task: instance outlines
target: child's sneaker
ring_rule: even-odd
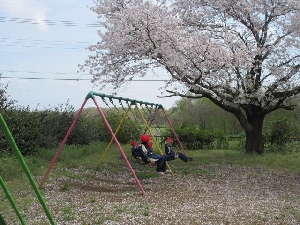
[[[164,175],[164,172],[156,172],[160,175]]]

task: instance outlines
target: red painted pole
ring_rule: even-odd
[[[183,153],[186,155],[186,153],[179,139],[177,134],[176,133],[174,128],[165,111],[162,107],[163,112],[168,123],[170,127],[171,128],[174,135],[179,144],[180,147]]]
[[[128,167],[134,178],[136,183],[141,191],[143,195],[146,195],[146,193],[143,188],[134,171],[130,164],[128,159],[127,159],[126,155],[123,150],[112,129],[109,124],[103,112],[97,103],[97,102],[94,97],[93,100],[105,124],[112,136],[112,137],[118,148]]]
[[[59,147],[47,170],[43,177],[41,182],[40,183],[39,188],[42,188],[43,184],[45,181],[47,177],[55,163],[63,148],[70,134],[79,118],[81,113],[82,113],[84,106],[86,103],[88,99],[89,98],[86,98],[82,105],[80,109],[77,113],[74,120],[73,121],[64,138]]]

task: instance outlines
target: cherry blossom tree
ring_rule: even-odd
[[[149,69],[158,68],[165,70],[169,74],[170,78],[165,87],[167,97],[178,95],[184,97],[188,96],[188,92],[192,92],[194,98],[207,98],[223,109],[231,113],[238,119],[246,134],[246,153],[255,152],[259,154],[263,154],[263,138],[262,129],[265,116],[275,110],[280,109],[292,110],[295,106],[290,102],[300,91],[299,74],[300,62],[299,58],[300,50],[300,4],[298,0],[171,0],[154,0],[150,1],[136,0],[98,0],[92,11],[98,14],[99,22],[103,27],[98,33],[100,38],[99,42],[89,47],[91,54],[79,68],[83,71],[87,71],[93,75],[93,83],[106,85],[110,84],[117,89],[131,81],[135,76],[144,76]]]

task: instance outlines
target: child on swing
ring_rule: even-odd
[[[166,139],[165,146],[165,154],[169,156],[174,156],[176,158],[178,157],[179,158],[183,161],[185,162],[192,161],[192,158],[188,157],[184,154],[182,153],[174,152],[172,148],[173,140],[173,139],[169,137]]]
[[[131,143],[130,143],[132,147],[131,146],[132,156],[136,159],[140,159],[146,164],[151,164],[150,160],[147,157],[145,153],[138,148],[138,143],[135,141],[131,141]]]
[[[147,135],[142,135],[140,139],[141,143],[141,144],[137,146],[137,143],[133,142],[131,142],[132,148],[132,153],[133,157],[140,156],[143,161],[146,164],[150,164],[151,162],[155,162],[156,167],[156,171],[157,171],[159,175],[164,175],[164,174],[169,172],[170,171],[166,169],[166,158],[167,157],[154,154],[152,150],[149,146],[148,144],[150,140],[150,137]]]
[[[148,155],[152,154],[150,155],[154,158],[157,158],[164,157],[166,161],[170,161],[175,159],[179,157],[178,156],[177,154],[171,155],[172,154],[168,155],[158,155],[153,152],[153,143],[149,140],[147,143],[149,147],[150,153],[150,154],[148,152]]]

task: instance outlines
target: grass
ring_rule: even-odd
[[[180,168],[180,172],[184,175],[195,173],[200,175],[205,172],[199,170],[199,164],[203,165],[208,164],[220,164],[227,163],[235,165],[252,166],[260,166],[270,170],[281,170],[300,174],[300,151],[296,152],[282,154],[278,153],[267,153],[261,156],[253,154],[245,154],[241,151],[235,150],[186,150],[188,155],[195,160],[190,162],[188,167],[182,165],[180,160],[169,162],[172,170],[173,167]],[[121,155],[119,150],[114,144],[108,149],[104,155],[107,145],[106,143],[94,143],[88,146],[79,147],[69,146],[65,146],[58,157],[52,169],[59,170],[59,173],[71,178],[78,178],[76,174],[62,170],[65,168],[82,168],[96,170],[107,170],[113,172],[123,172],[127,167]],[[24,158],[27,165],[31,172],[35,176],[43,176],[48,167],[57,150],[57,149],[46,150],[42,148],[36,155],[26,156]],[[0,173],[5,181],[16,181],[25,175],[16,156],[14,155],[0,155],[1,164],[0,165]],[[138,169],[142,172],[138,174],[140,179],[146,179],[155,175],[154,170],[147,167],[139,166]],[[123,149],[132,166],[137,166],[135,160],[131,157],[130,146],[124,144]],[[101,156],[104,156],[103,160],[100,163]]]
[[[195,150],[191,151],[187,150],[187,154],[194,159],[192,162],[185,163],[179,160],[169,162],[171,169],[177,174],[181,176],[192,174],[199,177],[205,176],[209,172],[199,166],[207,165],[230,164],[240,166],[261,166],[266,170],[300,174],[300,151],[294,151],[290,153],[267,153],[260,156],[256,155],[246,154],[238,150]],[[84,170],[103,170],[113,172],[129,172],[128,168],[121,155],[119,150],[114,144],[108,149],[102,162],[99,164],[100,159],[103,155],[107,146],[107,143],[94,143],[88,146],[79,147],[69,146],[65,146],[48,176],[59,177],[63,176],[70,179],[85,180],[91,179],[88,177],[82,177],[72,170],[65,170],[65,168],[72,168]],[[0,174],[6,183],[19,208],[24,211],[37,201],[36,197],[16,156],[14,155],[0,155]],[[34,178],[39,182],[46,171],[57,150],[58,149],[41,149],[37,154],[23,157]],[[138,165],[131,156],[130,145],[123,145],[123,149],[133,168],[135,169],[137,177],[141,180],[158,176],[155,171],[155,167]],[[8,215],[12,218],[12,221],[17,223],[18,219],[14,213],[3,191],[0,191],[0,215]],[[73,205],[62,209],[66,220],[72,220],[74,217]],[[300,217],[299,212],[292,208],[287,208],[282,217],[286,214],[292,214],[299,219]],[[72,184],[67,181],[61,185],[60,191],[66,191],[72,188]],[[141,205],[143,216],[149,216],[149,205]],[[116,213],[121,213],[130,209],[124,206],[116,209]],[[104,216],[99,218],[99,223],[104,222],[108,218]],[[95,203],[95,199],[89,199],[89,203]]]
[[[235,165],[252,166],[260,166],[270,170],[282,170],[300,174],[300,151],[296,152],[282,154],[278,153],[267,153],[261,156],[253,154],[245,154],[241,151],[235,150],[186,150],[188,155],[195,160],[190,162],[188,167],[182,165],[180,160],[169,162],[172,170],[173,167],[180,168],[180,172],[184,175],[195,173],[200,175],[205,172],[199,170],[199,164],[203,165],[208,164],[220,164],[227,163]],[[127,167],[121,155],[119,150],[114,144],[105,152],[107,145],[106,143],[92,143],[91,145],[81,147],[65,146],[58,157],[52,169],[57,169],[66,176],[72,178],[78,178],[76,174],[63,170],[63,168],[82,168],[96,170],[107,170],[111,172],[123,172]],[[26,156],[24,158],[27,165],[31,172],[35,176],[43,176],[48,167],[57,150],[57,149],[46,150],[42,148],[36,155]],[[16,181],[25,175],[16,156],[14,155],[0,155],[1,164],[0,165],[0,173],[5,181]],[[147,167],[139,166],[138,170],[142,172],[137,175],[141,179],[146,179],[155,175],[154,170]],[[124,144],[123,149],[132,166],[137,166],[135,160],[131,157],[130,146]],[[104,156],[103,160],[100,162],[100,158]]]
[[[246,154],[240,151],[230,150],[201,150],[199,151],[190,151],[190,155],[191,155],[197,158],[197,162],[204,164],[209,164],[213,163],[217,164],[228,163],[235,165],[252,166],[261,166],[266,169],[273,170],[283,170],[289,172],[294,172],[300,174],[300,169],[299,165],[300,159],[300,152],[295,152],[288,154],[289,153],[284,154],[278,153],[266,153],[263,155],[250,154]]]
[[[63,216],[64,221],[69,221],[74,219],[75,217],[74,206],[70,205],[68,206],[66,206],[62,208]]]

